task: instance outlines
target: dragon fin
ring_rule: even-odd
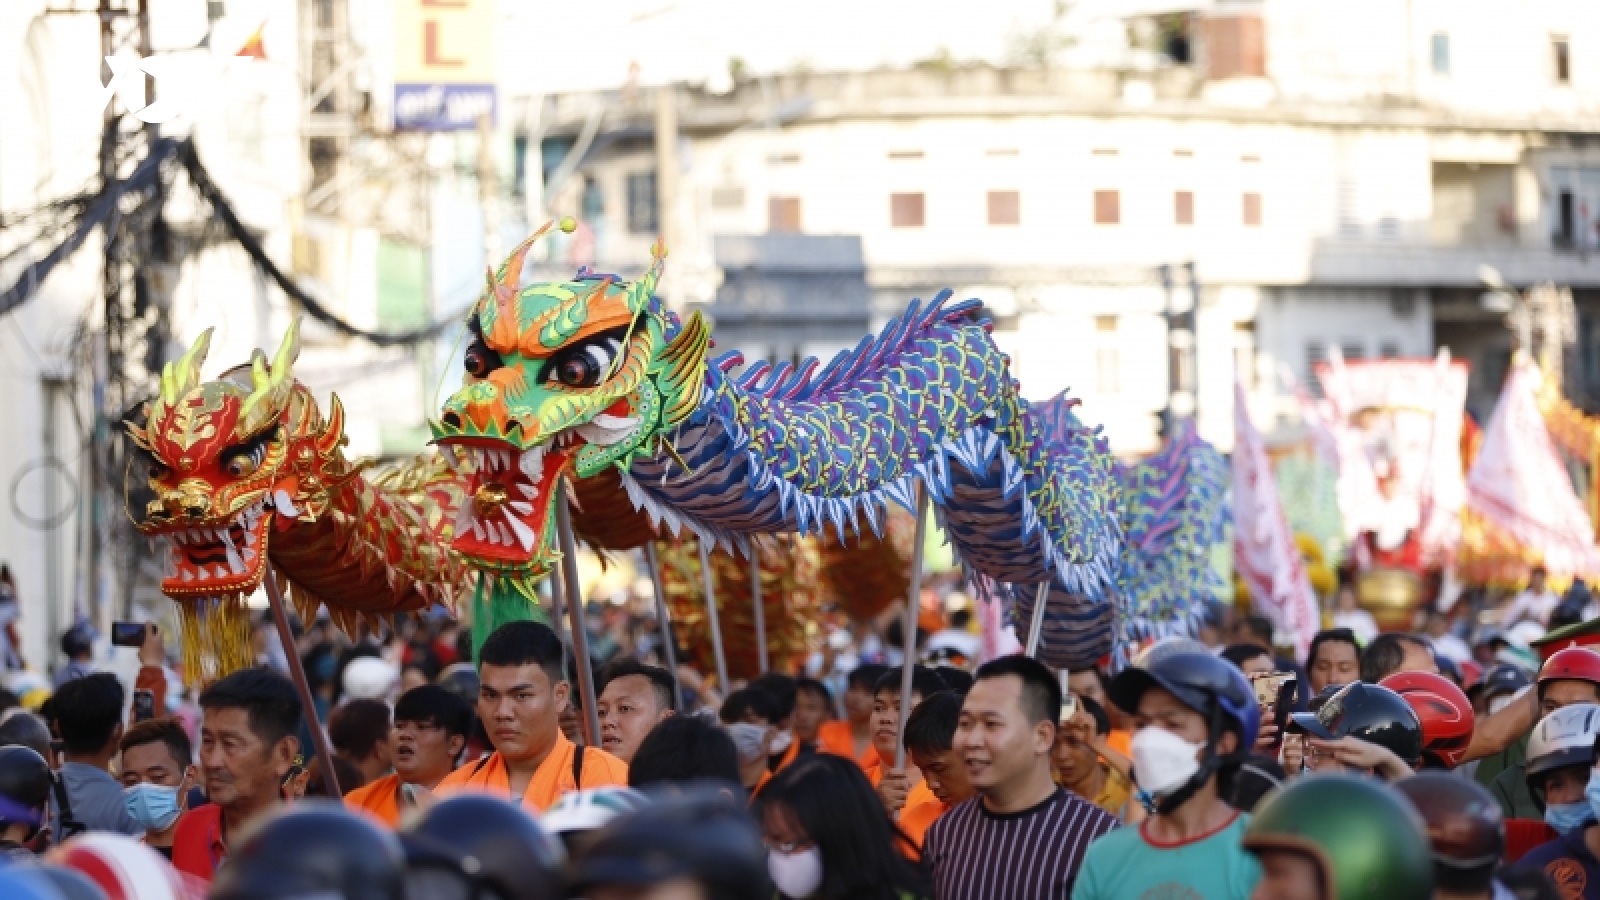
[[[266,424],[282,407],[293,385],[292,367],[300,352],[299,327],[301,318],[295,317],[291,322],[274,356],[270,370],[265,367],[263,358],[258,354],[252,361],[252,391],[242,403],[239,418],[239,431],[244,434],[253,434]]]
[[[710,342],[710,330],[700,312],[695,311],[676,335],[664,348],[658,358],[657,367],[659,374],[656,381],[663,400],[662,429],[673,427],[688,418],[700,401],[700,388],[704,383],[707,355]]]
[[[214,329],[208,327],[197,338],[186,353],[176,361],[167,363],[162,372],[160,382],[160,401],[150,413],[154,417],[162,406],[173,406],[190,390],[199,384],[201,370],[209,350],[209,345]]]

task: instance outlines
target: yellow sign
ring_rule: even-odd
[[[395,127],[436,130],[474,128],[482,115],[493,116],[495,109],[496,0],[394,0]]]

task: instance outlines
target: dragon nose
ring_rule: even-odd
[[[182,513],[190,518],[199,518],[204,516],[209,509],[210,503],[209,498],[202,494],[192,493],[182,493],[174,495],[168,495],[167,504],[174,514]]]

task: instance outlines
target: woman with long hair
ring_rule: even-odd
[[[922,865],[904,854],[913,844],[888,817],[874,789],[853,761],[826,753],[806,756],[775,775],[757,795],[757,812],[767,845],[769,872],[780,893],[791,900],[930,900],[932,893]]]

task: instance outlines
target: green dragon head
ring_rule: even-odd
[[[489,271],[486,290],[469,315],[470,344],[464,355],[465,385],[447,400],[431,430],[448,459],[470,454],[476,463],[452,546],[476,568],[502,575],[541,577],[555,561],[553,496],[562,477],[589,477],[612,465],[625,467],[637,456],[657,453],[659,436],[685,419],[699,402],[710,332],[698,314],[678,328],[654,296],[666,252],[658,242],[650,271],[633,283],[581,270],[573,280],[518,286],[524,261],[530,246],[552,227],[548,223],[514,250],[498,271]],[[573,220],[563,219],[562,229],[570,232]]]

